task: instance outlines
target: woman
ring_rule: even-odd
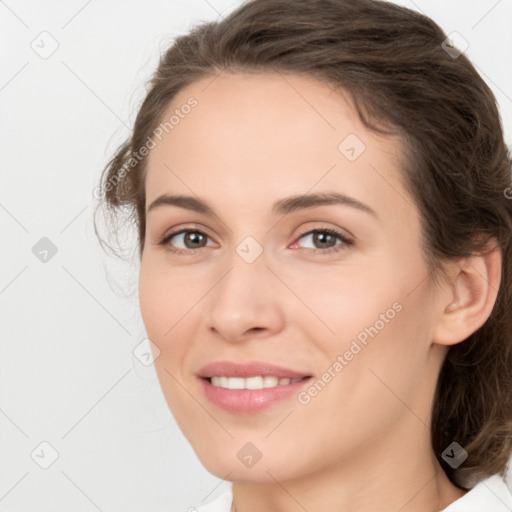
[[[232,490],[199,511],[297,511],[510,511],[512,497],[503,480],[511,451],[512,415],[512,320],[508,314],[512,293],[512,203],[508,197],[511,165],[494,96],[474,68],[433,21],[413,11],[377,0],[252,0],[219,22],[206,23],[177,39],[161,59],[135,123],[134,132],[109,163],[102,178],[105,205],[112,214],[131,212],[138,228],[141,263],[139,285],[141,312],[148,335],[159,355],[154,362],[162,390],[174,417],[205,467],[216,476],[232,482]]]

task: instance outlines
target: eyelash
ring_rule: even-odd
[[[316,233],[326,233],[339,239],[342,243],[328,248],[320,249],[322,248],[308,249],[315,254],[319,253],[325,255],[339,252],[348,248],[349,247],[354,245],[354,241],[336,230],[329,228],[318,228],[316,229],[308,230],[299,235],[298,240],[299,240],[305,236]],[[206,247],[202,247],[197,249],[178,249],[170,247],[169,243],[172,238],[183,233],[196,233],[209,238],[208,235],[199,229],[186,228],[178,231],[172,232],[164,236],[157,244],[161,246],[166,246],[166,249],[172,253],[177,254],[183,254],[200,251]]]

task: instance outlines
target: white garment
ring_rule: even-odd
[[[442,512],[508,512],[512,511],[512,495],[505,481],[498,475],[494,475],[483,480],[474,487],[463,496],[441,511]]]
[[[463,496],[451,504],[440,512],[512,512],[512,495],[504,480],[498,475],[494,475],[483,480],[470,490]],[[228,491],[224,493],[212,502],[194,509],[188,509],[200,512],[230,512],[232,501],[232,493]]]

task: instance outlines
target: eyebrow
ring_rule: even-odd
[[[285,215],[297,210],[310,208],[318,206],[339,204],[348,206],[364,212],[378,219],[379,217],[375,210],[354,198],[343,194],[335,193],[316,193],[291,196],[278,201],[273,205],[272,212],[275,215]],[[216,215],[214,211],[207,203],[200,199],[191,196],[163,194],[153,201],[148,208],[147,213],[153,210],[166,205],[171,206],[176,206],[210,216]]]

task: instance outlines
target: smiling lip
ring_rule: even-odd
[[[300,388],[312,378],[310,374],[263,362],[252,362],[243,364],[226,361],[219,361],[204,366],[197,374],[200,379],[203,391],[210,402],[226,411],[234,413],[256,413],[274,404],[278,401],[297,394]],[[238,377],[273,376],[278,378],[301,379],[297,382],[260,389],[229,389],[213,385],[210,379],[214,376]]]
[[[204,378],[210,378],[214,376],[250,377],[255,376],[274,376],[280,378],[290,378],[290,379],[307,377],[311,375],[303,372],[298,372],[284,367],[278,366],[268,363],[261,362],[239,363],[228,361],[217,361],[209,364],[205,366],[198,372],[198,376]]]

